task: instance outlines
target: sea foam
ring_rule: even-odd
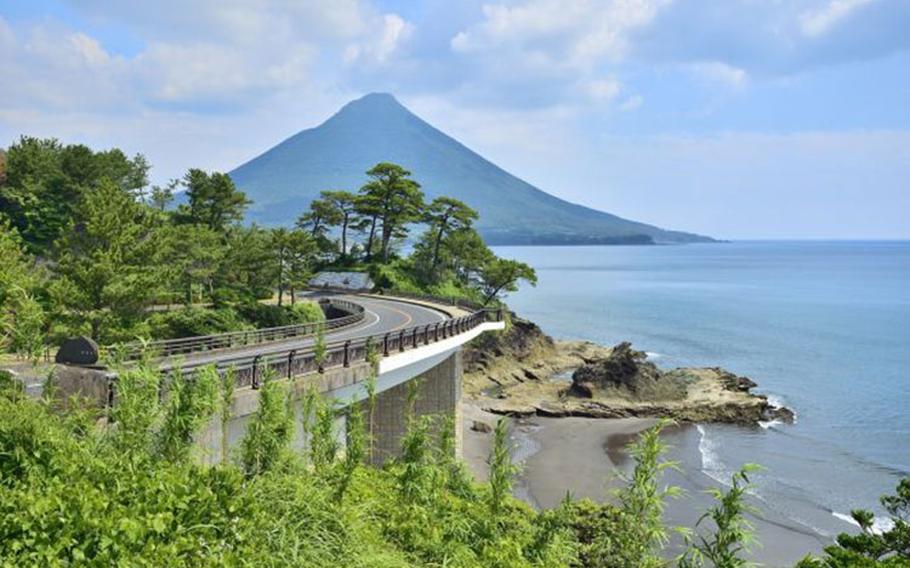
[[[712,479],[724,485],[729,485],[729,473],[726,469],[718,454],[715,442],[708,437],[706,430],[701,424],[696,426],[700,436],[698,447],[701,458],[701,470]]]
[[[874,517],[871,529],[873,534],[882,534],[889,531],[894,528],[894,523],[891,519],[882,517]],[[838,512],[832,511],[833,516],[856,527],[860,527],[859,523],[854,520],[851,515]]]
[[[774,394],[765,394],[769,405],[774,408],[782,408],[787,406],[786,400],[781,396]],[[764,421],[759,421],[758,423],[760,427],[766,430],[785,423],[783,421],[775,419],[776,420]],[[793,411],[793,424],[796,424],[798,417],[795,411]]]

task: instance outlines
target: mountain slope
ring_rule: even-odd
[[[489,244],[566,244],[684,242],[711,241],[706,237],[661,229],[567,202],[544,192],[503,170],[414,115],[389,94],[371,94],[345,105],[340,111],[318,127],[302,131],[231,172],[233,180],[254,202],[247,219],[266,225],[289,225],[323,189],[357,190],[365,181],[365,171],[380,161],[390,161],[405,166],[421,184],[429,199],[439,195],[449,195],[462,200],[480,212],[478,228]]]

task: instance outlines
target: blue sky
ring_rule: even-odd
[[[391,92],[416,113],[511,172],[560,197],[641,221],[728,238],[910,238],[910,0],[462,0],[376,1],[364,0],[140,2],[97,0],[0,0],[0,147],[28,134],[144,153],[154,165],[153,180],[163,182],[194,166],[227,171],[299,130],[319,124],[346,101],[372,91]]]

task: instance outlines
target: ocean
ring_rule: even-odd
[[[760,427],[704,425],[688,429],[681,443],[697,449],[697,458],[682,464],[722,484],[744,463],[759,463],[764,469],[753,477],[755,495],[762,508],[826,539],[853,528],[848,515],[855,508],[868,508],[885,517],[877,498],[893,491],[901,477],[910,475],[910,242],[789,242],[766,241],[674,246],[535,247],[495,247],[496,254],[528,262],[538,271],[538,286],[524,286],[506,299],[512,309],[535,322],[555,338],[588,340],[609,345],[628,339],[661,367],[720,366],[758,382],[758,391],[796,411],[796,424],[764,424]]]

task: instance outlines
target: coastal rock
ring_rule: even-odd
[[[750,379],[718,367],[663,370],[648,360],[646,355],[625,341],[611,348],[588,342],[555,342],[534,324],[513,316],[511,329],[504,334],[484,334],[465,349],[464,393],[467,399],[474,399],[482,409],[495,414],[516,417],[542,416],[563,417],[573,416],[590,418],[665,417],[681,422],[696,423],[718,422],[753,426],[771,421],[792,422],[795,416],[791,410],[770,405],[765,396],[750,392],[758,385]],[[571,372],[571,384],[565,381]]]
[[[725,423],[752,426],[773,421],[792,422],[794,415],[789,409],[772,406],[765,396],[749,392],[756,386],[752,380],[719,368],[681,368],[664,371],[646,360],[644,354],[633,349],[628,343],[623,343],[581,364],[574,373],[571,385],[558,378],[542,381],[527,381],[504,386],[499,393],[508,393],[508,397],[497,399],[486,398],[481,403],[483,410],[500,415],[527,416],[605,418],[665,418],[688,423]]]
[[[611,388],[623,388],[633,393],[637,392],[641,383],[647,380],[653,381],[660,378],[660,372],[654,364],[647,361],[645,352],[634,350],[629,342],[623,342],[613,347],[609,356],[595,360],[580,367],[574,372],[572,378],[573,383],[569,393],[584,396],[590,391],[591,385],[604,389]]]
[[[584,364],[602,357],[609,353],[609,349],[589,342],[575,342],[555,341],[535,324],[512,315],[506,332],[491,334],[484,334],[467,344],[463,350],[464,392],[467,397],[483,397],[493,395],[500,389],[507,389],[519,384],[535,384],[546,383],[555,374],[573,370]]]
[[[509,329],[505,333],[483,334],[466,346],[463,352],[463,363],[465,372],[470,373],[489,368],[497,358],[506,358],[518,362],[523,362],[537,355],[555,353],[555,344],[553,339],[547,335],[534,323],[511,314]]]
[[[607,355],[590,360],[575,370],[572,376],[572,386],[567,390],[568,395],[583,398],[595,398],[598,394],[627,398],[631,400],[644,401],[676,400],[685,398],[689,379],[687,375],[678,371],[663,372],[654,364],[647,360],[647,355],[643,352],[633,349],[630,343],[624,342],[613,347]]]
[[[755,382],[748,378],[743,376],[738,376],[724,369],[717,367],[712,368],[718,375],[718,379],[724,387],[731,391],[748,392],[753,388],[759,386]]]
[[[595,387],[594,383],[577,381],[573,380],[572,386],[568,389],[570,394],[581,398],[592,398],[594,395]]]
[[[768,404],[763,411],[763,421],[768,422],[779,421],[787,424],[791,424],[795,423],[796,416],[793,410],[786,407],[779,407]]]

